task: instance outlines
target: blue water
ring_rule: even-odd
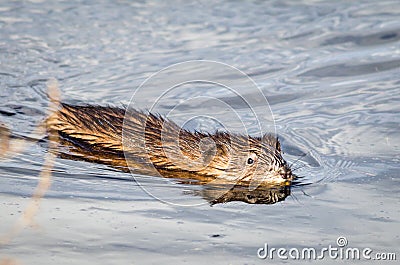
[[[44,1],[3,1],[0,6],[0,122],[8,126],[14,136],[29,136],[36,125],[45,118],[48,104],[46,81],[53,77],[58,80],[63,100],[70,103],[89,103],[120,106],[129,103],[134,92],[148,78],[165,67],[190,60],[217,61],[243,71],[255,82],[267,99],[274,118],[273,128],[281,137],[285,157],[290,163],[303,156],[295,165],[307,186],[293,188],[290,196],[282,202],[271,205],[254,205],[237,202],[210,206],[201,194],[202,188],[141,176],[134,176],[103,165],[57,158],[53,169],[52,186],[41,203],[33,225],[16,234],[9,243],[0,246],[0,261],[10,259],[21,264],[116,264],[190,263],[240,264],[289,263],[281,259],[264,260],[257,258],[257,250],[265,244],[277,248],[311,247],[320,248],[335,245],[338,236],[346,236],[349,247],[370,247],[374,252],[399,252],[399,236],[400,86],[400,5],[398,1],[288,1],[220,2],[174,1],[165,3],[141,1],[83,1],[79,3]],[[0,238],[12,228],[30,201],[48,148],[45,142],[33,143],[21,154],[0,162]],[[179,104],[181,111],[174,117],[207,111],[224,116],[223,108],[214,110],[212,100],[184,101],[199,92],[193,85],[166,96],[156,110],[164,114]],[[143,91],[135,101],[139,108],[150,108],[166,90],[165,84],[176,80],[176,72]],[[247,106],[222,87],[215,87],[202,94],[222,101],[235,108],[243,119],[248,113]],[[256,92],[248,87],[237,85],[240,96],[248,98],[253,110],[270,118],[269,108]],[[140,186],[149,187],[169,202],[196,206],[180,206],[161,202],[144,191]],[[228,80],[240,84],[240,80],[228,73],[215,71]],[[215,129],[220,123],[208,121],[201,129]],[[240,122],[229,117],[224,124],[240,127]],[[246,124],[248,131],[256,131],[257,127],[251,120]],[[329,264],[337,261],[327,258],[321,262]]]

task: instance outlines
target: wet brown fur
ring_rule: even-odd
[[[195,174],[211,178],[218,178],[231,181],[265,181],[280,182],[290,180],[292,176],[290,169],[282,157],[279,139],[267,133],[263,138],[222,132],[209,133],[197,132],[192,132],[182,129],[175,123],[159,115],[137,111],[132,109],[127,110],[120,108],[88,105],[84,106],[77,106],[61,103],[61,109],[53,114],[47,121],[47,127],[58,132],[61,137],[75,152],[76,156],[92,161],[105,163],[120,167],[131,167],[154,168],[161,172],[170,172],[176,175],[184,173]],[[252,165],[246,164],[249,157],[255,161]]]

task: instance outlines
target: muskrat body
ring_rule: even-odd
[[[194,175],[213,180],[230,181],[238,183],[255,181],[257,183],[265,182],[286,183],[293,179],[292,173],[286,162],[282,157],[280,142],[276,137],[270,134],[266,134],[262,137],[255,137],[225,132],[206,133],[197,131],[193,132],[180,128],[177,124],[159,115],[128,109],[88,105],[78,106],[60,103],[60,109],[53,114],[47,121],[47,125],[50,130],[59,134],[67,144],[74,147],[74,151],[87,160],[106,163],[116,166],[133,168],[140,167],[154,168],[159,172],[168,172],[179,177],[183,174],[190,174],[192,179]]]

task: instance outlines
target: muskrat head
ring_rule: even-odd
[[[239,182],[272,183],[282,183],[289,182],[294,178],[290,168],[287,163],[283,158],[280,143],[277,137],[267,134],[262,137],[254,137],[238,135],[229,135],[229,139],[229,143],[219,141],[218,136],[215,140],[217,149],[214,157],[208,167],[219,168],[219,177]],[[225,138],[228,136],[228,134],[220,134]]]

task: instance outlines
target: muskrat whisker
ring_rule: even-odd
[[[307,151],[309,152],[303,154],[298,157],[300,158],[298,158],[293,162],[289,165],[289,169],[290,168],[301,159],[306,156],[310,153],[311,153],[311,150]]]
[[[290,196],[293,200],[300,204],[301,204],[301,203],[297,197],[292,193],[291,192]]]
[[[304,195],[308,197],[312,198],[312,196],[308,194],[307,194],[301,187],[300,190],[303,194]]]
[[[296,168],[293,168],[291,169],[293,172],[302,168],[306,166],[305,164],[301,165]]]
[[[304,195],[308,197],[312,198],[312,196],[306,193],[302,187],[307,185],[311,185],[310,184],[307,184],[303,185],[296,185],[295,188],[298,188],[302,193]],[[295,199],[295,200],[301,204],[300,200],[292,193],[289,195]]]

